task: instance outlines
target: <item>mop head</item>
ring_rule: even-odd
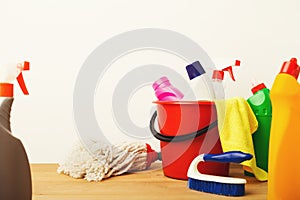
[[[157,153],[151,149],[151,147],[147,144],[137,142],[131,143],[125,143],[113,145],[105,145],[95,142],[93,148],[93,154],[89,151],[79,142],[77,142],[70,153],[63,162],[59,163],[59,166],[56,172],[68,175],[74,178],[81,178],[85,179],[89,181],[100,181],[109,177],[114,176],[120,175],[127,172],[133,171],[144,170],[148,168],[150,164],[158,159]]]

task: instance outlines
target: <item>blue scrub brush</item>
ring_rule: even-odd
[[[207,161],[228,163],[229,162],[240,163],[244,161],[252,159],[253,156],[251,154],[245,153],[238,151],[230,151],[225,153],[219,154],[202,154],[196,157],[192,162],[189,167],[187,177],[188,175],[188,187],[194,190],[228,196],[243,196],[245,193],[245,186],[246,180],[241,178],[235,178],[218,176],[202,174],[199,172],[197,167],[200,162],[207,162]]]

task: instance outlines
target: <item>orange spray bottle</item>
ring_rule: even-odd
[[[300,70],[296,58],[292,58],[291,60],[284,63],[280,72],[276,77],[270,92],[272,104],[273,112],[270,137],[269,152],[269,164],[268,171],[269,169],[268,186],[268,200],[287,199],[300,199],[300,148],[299,144],[300,138],[300,85],[297,80]]]

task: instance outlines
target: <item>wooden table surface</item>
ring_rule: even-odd
[[[226,200],[233,199],[237,200],[244,199],[266,199],[267,189],[267,182],[259,182],[251,177],[247,177],[246,191],[246,195],[242,197],[228,197],[194,191],[187,188],[187,181],[177,180],[165,177],[163,174],[160,163],[154,163],[150,169],[146,171],[137,172],[109,178],[100,182],[91,182],[81,179],[74,179],[62,174],[57,174],[56,170],[58,166],[57,164],[31,164],[33,187],[33,200],[76,200],[117,199],[141,199],[180,200],[186,199],[191,200],[228,199]],[[237,165],[232,165],[230,172],[231,176],[240,177],[242,176],[243,172],[241,167]]]

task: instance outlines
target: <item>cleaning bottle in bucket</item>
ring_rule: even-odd
[[[24,64],[0,66],[0,137],[0,173],[1,181],[6,184],[1,184],[0,191],[0,199],[11,200],[19,199],[30,200],[32,199],[32,194],[31,175],[30,168],[27,156],[22,142],[11,134],[10,117],[11,108],[14,100],[14,88],[13,82],[16,78],[24,94],[27,95],[28,91],[24,82],[22,71],[29,70],[29,62],[24,62]]]
[[[167,77],[163,76],[153,83],[152,86],[155,92],[155,94],[159,101],[177,101],[182,99],[184,95],[183,94],[181,91],[172,85]]]
[[[300,138],[299,129],[300,131],[300,85],[297,80],[300,70],[296,58],[292,58],[290,61],[284,62],[280,72],[276,77],[272,87],[270,91],[270,95],[272,103],[272,118],[270,138],[269,148],[268,185],[268,200],[291,199],[300,199],[300,152],[299,144]]]
[[[251,90],[253,94],[247,101],[256,117],[258,124],[258,128],[255,133],[252,134],[252,136],[257,166],[267,172],[268,172],[268,162],[269,142],[270,132],[272,116],[272,108],[270,96],[270,90],[266,87],[264,83],[260,83],[258,84],[253,80],[253,87]],[[252,172],[246,171],[245,172],[246,175],[253,176]]]
[[[189,85],[190,83],[191,89],[192,91],[186,95],[187,100],[188,99],[205,100],[210,100],[215,99],[212,86],[206,74],[206,72],[203,67],[200,63],[201,62],[197,61],[191,64],[187,65],[186,68],[187,73],[190,80]]]

